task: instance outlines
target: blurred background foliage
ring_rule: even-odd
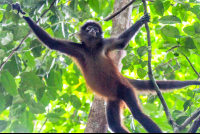
[[[87,90],[84,79],[79,70],[69,57],[44,47],[37,39],[35,35],[31,34],[25,41],[19,49],[6,64],[0,73],[0,132],[65,132],[84,132],[90,108],[93,98],[93,94]],[[198,76],[193,69],[191,63],[198,73],[200,70],[200,1],[196,0],[152,0],[148,2],[148,8],[151,15],[151,23],[149,23],[151,33],[152,51],[152,64],[154,76],[158,80],[197,80]],[[78,42],[77,33],[81,25],[88,20],[95,20],[100,22],[103,28],[105,38],[110,36],[112,25],[112,20],[105,22],[101,20],[112,13],[114,0],[57,0],[55,6],[43,17],[39,23],[52,37],[75,41]],[[18,46],[22,39],[27,35],[29,28],[25,21],[11,11],[11,4],[17,2],[21,4],[23,11],[27,12],[34,21],[38,20],[43,12],[49,8],[53,0],[0,0],[0,63],[1,65],[15,47]],[[122,74],[127,77],[137,79],[148,79],[147,70],[147,51],[148,51],[145,28],[143,27],[131,42],[127,48],[127,56],[122,60],[123,65]],[[195,110],[200,107],[200,90],[198,86],[191,86],[183,89],[168,93],[164,93],[164,97],[176,122],[180,125]],[[172,128],[167,121],[166,117],[159,99],[153,95],[140,95],[140,99],[144,112],[150,116],[161,128],[164,132],[173,132]],[[133,120],[132,116],[128,110],[125,110],[124,123],[133,132],[146,132],[142,126],[137,121]],[[141,1],[137,0],[133,5],[132,18],[132,23],[138,20],[143,14],[143,6]],[[183,132],[187,131],[188,126]]]

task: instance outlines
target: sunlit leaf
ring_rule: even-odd
[[[180,35],[179,31],[176,27],[168,25],[164,26],[161,30],[161,31],[165,36],[170,37],[175,37],[179,35]]]
[[[169,16],[164,16],[158,20],[160,23],[166,24],[170,24],[181,23],[181,20],[177,17],[173,15],[167,15]]]

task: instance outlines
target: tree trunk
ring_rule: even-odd
[[[85,133],[107,133],[108,127],[105,112],[105,101],[97,96],[95,95],[93,102],[88,119],[87,125],[86,126]],[[121,34],[123,30],[124,31],[131,26],[131,22],[132,6],[129,6],[127,9],[122,12],[117,16],[113,18],[112,23],[113,21],[112,34],[110,35],[117,37],[120,32]],[[122,50],[123,51],[112,52],[110,55],[110,56],[118,67],[118,68],[121,73],[122,65],[121,61],[124,56],[126,56],[126,51]],[[132,0],[115,0],[114,9],[114,13],[121,9],[124,6],[129,2]]]

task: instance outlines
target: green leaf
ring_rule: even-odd
[[[67,73],[67,79],[66,80],[69,85],[77,85],[79,82],[77,77],[75,73]]]
[[[175,37],[179,35],[180,35],[179,31],[176,27],[168,25],[164,26],[161,30],[161,31],[165,36],[170,37]]]
[[[11,33],[7,33],[7,36],[6,37],[2,39],[1,43],[3,44],[1,45],[6,45],[12,42],[13,40],[13,34]]]
[[[0,49],[0,60],[1,60],[5,57],[5,53],[4,50]]]
[[[191,100],[188,100],[184,103],[183,108],[184,106],[184,111],[186,111],[191,104]]]
[[[164,12],[164,8],[163,4],[160,0],[156,0],[154,3],[154,7],[157,14],[161,16],[163,16]]]
[[[2,21],[3,17],[3,13],[0,9],[0,23]]]
[[[52,69],[48,78],[47,81],[48,86],[55,87],[57,90],[62,91],[62,87],[63,85],[62,80],[62,76],[61,78],[60,72],[56,71]]]
[[[164,12],[165,10],[166,12],[171,5],[170,1],[166,1],[163,3],[164,8]]]
[[[185,41],[185,47],[188,49],[196,49],[196,46],[192,38],[191,37],[187,37]]]
[[[23,87],[28,86],[26,87],[40,88],[45,87],[44,82],[37,76],[32,72],[25,72],[20,75],[21,78],[20,87]]]
[[[176,121],[177,124],[180,125],[189,117],[187,116],[180,116]]]
[[[70,97],[70,101],[74,108],[79,109],[81,106],[82,105],[80,99],[75,95],[71,95]]]
[[[183,112],[178,110],[174,110],[172,114],[172,116],[174,119],[179,117],[179,116],[183,114]]]
[[[29,133],[28,129],[24,126],[20,124],[16,121],[11,125],[11,127],[14,133]]]
[[[10,31],[12,32],[13,36],[13,40],[16,41],[26,36],[29,30],[27,26],[21,25],[22,26],[12,24],[10,25],[9,25],[5,27],[3,27],[3,30]]]
[[[26,104],[30,104],[31,102],[31,98],[30,94],[27,93],[26,95],[22,89],[18,89],[19,94],[22,99],[23,99]]]
[[[137,54],[141,57],[147,53],[148,51],[148,47],[146,46],[142,46],[137,49]]]
[[[186,34],[190,35],[194,35],[195,33],[195,31],[194,26],[188,26],[183,29],[183,30]]]
[[[200,10],[199,12],[200,6],[198,5],[196,5],[191,8],[191,12],[193,12],[200,21]]]
[[[181,20],[177,17],[173,15],[167,15],[169,16],[164,16],[158,20],[160,23],[166,24],[170,24],[181,23]]]
[[[41,114],[46,112],[45,107],[44,105],[38,102],[37,103],[33,100],[32,99],[32,103],[33,104],[29,105],[30,112],[36,114]]]
[[[58,122],[60,118],[61,117],[57,114],[53,113],[49,113],[45,116],[48,118],[50,122]]]
[[[36,96],[38,101],[40,101],[42,98],[44,94],[45,90],[45,88],[39,88],[38,90],[37,88]]]
[[[57,96],[57,91],[55,87],[48,87],[47,91],[48,97],[52,100],[56,100]]]
[[[1,93],[0,96],[0,111],[3,111],[5,107],[6,102],[3,95]]]
[[[18,58],[20,57],[17,56],[12,56],[10,60],[8,61],[4,67],[5,70],[9,70],[7,71],[9,72],[14,76],[12,77],[16,77],[18,74],[20,70],[21,72],[21,66],[20,66],[16,63],[20,60]]]
[[[49,34],[50,34],[51,37],[54,37],[54,33],[52,29],[51,28],[47,28],[45,31]]]
[[[197,21],[196,23],[195,21],[194,26],[195,33],[200,33],[200,25]]]
[[[89,0],[89,4],[92,9],[97,13],[98,13],[99,15],[100,11],[99,1],[97,0],[93,1],[95,0]]]
[[[1,81],[3,86],[7,92],[14,96],[16,96],[18,94],[16,84],[14,78],[10,73],[11,72],[6,71],[2,71],[4,72],[1,72]]]
[[[29,131],[29,133],[32,133],[34,128],[34,126],[33,122],[35,119],[35,115],[32,113],[28,111],[27,111],[23,113],[20,120],[21,124],[26,127]]]
[[[139,59],[135,54],[132,58],[134,66],[135,65],[136,65],[140,64],[140,60]]]
[[[24,111],[25,113],[26,108],[26,104],[24,103],[19,102],[17,102],[21,104],[19,104],[15,103],[17,104],[12,104],[9,111],[9,116],[11,120],[19,119],[21,116]]]
[[[182,53],[188,57],[190,56],[190,51],[184,47],[178,47],[177,51],[181,53]]]
[[[0,120],[0,132],[2,132],[7,128],[7,124],[9,124],[4,120]]]
[[[34,58],[31,54],[30,51],[26,51],[28,52],[25,52],[24,57],[24,59],[28,61],[26,64],[30,67],[33,68],[35,67],[35,63]]]
[[[54,14],[58,17],[60,21],[63,21],[64,20],[64,16],[63,16],[62,12],[53,6],[53,8],[51,9]]]
[[[31,51],[34,57],[40,57],[42,54],[42,49],[43,51],[42,44],[42,43],[36,39],[32,41],[31,40],[30,45]]]
[[[61,116],[65,113],[66,113],[65,109],[61,108],[57,108],[54,110],[57,115]]]
[[[141,79],[145,77],[147,73],[144,69],[140,68],[138,69],[137,70],[137,74]]]
[[[200,88],[198,88],[191,91],[195,92],[193,93],[200,93]]]

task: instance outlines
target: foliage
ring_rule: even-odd
[[[77,67],[70,58],[60,53],[45,48],[36,38],[32,33],[26,40],[17,52],[6,64],[0,74],[0,132],[83,132],[86,123],[93,97],[93,94],[87,91],[85,81]],[[156,0],[153,2],[148,2],[152,20],[149,24],[151,33],[151,39],[153,50],[152,64],[156,79],[163,80],[163,79],[170,80],[195,80],[199,77],[192,68],[186,57],[187,56],[197,72],[200,72],[200,12],[200,5],[198,0]],[[74,41],[78,41],[76,34],[82,24],[89,19],[100,21],[112,12],[114,0],[57,0],[56,5],[43,17],[39,23],[51,36]],[[25,21],[11,11],[11,3],[18,2],[22,5],[22,9],[26,12],[36,21],[45,10],[49,7],[53,0],[1,0],[0,5],[0,65],[10,53],[28,33],[29,29]],[[123,75],[136,79],[148,79],[147,72],[147,51],[148,51],[145,28],[143,27],[135,38],[126,49],[128,54],[123,60]],[[200,90],[194,86],[186,88],[169,93],[165,93],[164,96],[172,114],[177,123],[180,124],[196,110],[200,105]],[[164,132],[173,132],[172,128],[168,123],[161,104],[158,98],[152,95],[146,96],[139,96],[145,113],[149,115],[161,128]],[[133,121],[129,111],[125,110],[125,123],[133,132],[145,132],[144,128],[136,121]],[[137,21],[143,14],[143,7],[141,1],[137,0],[134,4],[132,15],[133,22]],[[101,22],[104,32],[104,37],[110,37],[110,30],[112,25],[112,21]],[[183,132],[187,132],[186,128]]]

